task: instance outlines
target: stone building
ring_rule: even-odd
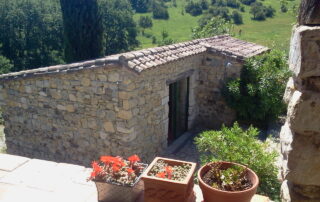
[[[0,104],[3,112],[7,149],[8,153],[45,159],[82,164],[87,164],[101,155],[118,155],[127,156],[133,154],[138,154],[147,162],[162,151],[171,143],[185,132],[195,126],[218,127],[223,123],[229,124],[235,119],[235,113],[225,105],[221,95],[221,90],[226,79],[239,77],[244,59],[268,51],[266,47],[239,40],[226,35],[202,39],[192,41],[109,56],[100,59],[65,65],[61,65],[24,71],[0,76]]]

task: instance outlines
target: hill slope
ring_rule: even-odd
[[[268,18],[264,21],[256,21],[251,19],[252,15],[248,12],[250,11],[250,6],[245,6],[245,12],[241,13],[243,17],[244,25],[235,25],[234,30],[234,36],[241,39],[253,42],[270,47],[280,48],[278,49],[288,50],[292,27],[295,21],[295,18],[292,12],[282,13],[280,10],[280,4],[279,0],[264,0],[262,4],[270,5],[276,9],[276,15],[272,18]],[[177,7],[173,7],[171,2],[167,3],[170,20],[153,20],[153,28],[145,30],[146,35],[150,35],[147,37],[139,34],[138,39],[141,43],[141,48],[157,46],[157,44],[152,44],[151,35],[155,36],[158,40],[161,39],[161,34],[164,29],[169,33],[169,37],[173,39],[177,42],[186,41],[191,39],[191,29],[196,26],[201,16],[194,17],[189,14],[184,12],[184,7],[186,4],[186,0],[177,0]],[[133,16],[137,23],[139,18],[142,15],[149,15],[151,18],[153,13],[139,14],[138,13]],[[289,2],[288,8],[290,9],[294,3],[299,2],[296,0]],[[231,14],[233,9],[229,8]],[[239,30],[241,30],[241,35],[239,35]]]

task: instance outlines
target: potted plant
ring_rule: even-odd
[[[245,166],[236,163],[228,162],[213,162],[207,164],[200,168],[198,172],[198,176],[199,184],[203,194],[204,201],[209,202],[249,202],[256,192],[259,182],[258,176],[250,169]]]
[[[185,202],[194,200],[193,187],[193,175],[196,167],[195,163],[164,158],[160,157],[156,157],[144,173],[143,172],[142,178],[144,185],[145,190],[144,193],[144,201],[153,202],[168,201],[181,202]]]
[[[101,156],[99,162],[95,161],[92,162],[92,169],[91,175],[88,180],[94,181],[98,192],[98,201],[101,202],[108,202],[106,201],[115,202],[128,202],[135,201],[143,191],[143,185],[139,182],[141,175],[146,168],[147,164],[140,163],[140,159],[137,155],[133,155],[126,159],[121,157],[105,156]]]

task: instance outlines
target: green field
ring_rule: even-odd
[[[235,25],[234,28],[234,36],[238,38],[253,42],[270,47],[288,50],[292,27],[295,21],[294,15],[289,11],[283,14],[280,10],[280,5],[279,0],[266,0],[262,2],[266,5],[271,5],[276,9],[276,13],[273,18],[269,18],[265,21],[257,21],[251,20],[252,15],[249,13],[250,7],[245,5],[245,12],[242,13],[244,24],[239,26]],[[161,33],[164,29],[169,33],[169,37],[178,42],[190,40],[191,38],[191,29],[197,25],[198,20],[201,16],[194,17],[187,13],[183,12],[186,0],[177,0],[177,8],[173,7],[171,2],[167,2],[170,19],[168,20],[153,20],[153,28],[145,30],[145,33],[154,35],[158,40],[161,39]],[[139,34],[138,39],[141,43],[141,47],[138,49],[156,46],[158,45],[152,43],[152,39]],[[151,12],[146,14],[135,14],[134,18],[137,22],[141,15],[147,15],[152,16]],[[288,8],[290,9],[294,2],[290,2]],[[241,30],[241,36],[239,36],[239,30]],[[233,9],[229,8],[231,14]]]

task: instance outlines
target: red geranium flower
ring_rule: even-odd
[[[96,161],[93,161],[92,164],[93,171],[91,173],[91,178],[94,178],[102,172],[102,169]]]
[[[156,177],[163,178],[167,177],[166,176],[166,173],[164,172],[159,172],[161,173],[157,173]]]
[[[100,159],[100,161],[105,162],[103,163],[107,164],[113,163],[121,161],[118,157],[106,156],[101,156]]]
[[[115,164],[114,165],[113,163],[112,168],[114,172],[119,172],[121,167],[119,165]]]
[[[133,169],[129,168],[128,167],[127,171],[130,175],[131,174],[135,171]]]
[[[133,155],[129,157],[128,156],[128,160],[132,163],[134,163],[140,161],[140,159],[138,155]]]
[[[168,179],[171,179],[172,178],[172,174],[173,170],[171,166],[166,166],[165,168],[167,176],[168,176]]]

